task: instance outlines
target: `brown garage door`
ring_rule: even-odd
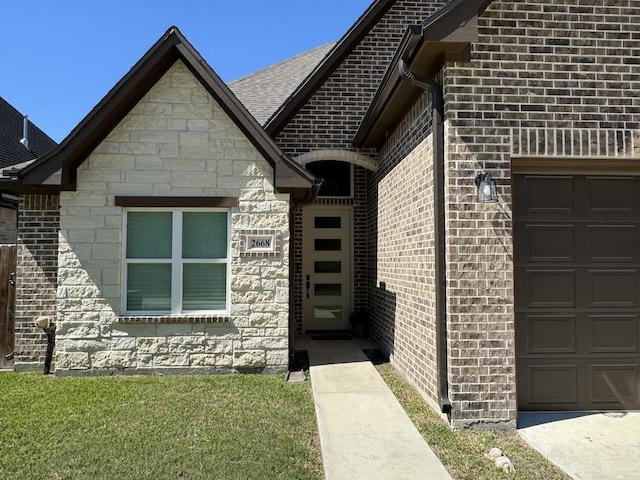
[[[538,176],[516,175],[513,181],[516,314],[516,342],[518,401],[520,410],[591,410],[640,409],[640,329],[638,324],[640,311],[640,177],[574,176]]]

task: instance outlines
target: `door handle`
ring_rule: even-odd
[[[306,276],[306,298],[309,299],[310,297],[310,276],[308,273]]]

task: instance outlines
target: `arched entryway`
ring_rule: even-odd
[[[376,170],[376,160],[355,152],[326,150],[306,153],[295,160],[324,181],[314,204],[303,208],[296,222],[296,231],[298,255],[295,266],[294,293],[297,297],[296,305],[299,329],[303,331],[324,330],[345,330],[349,328],[349,317],[357,307],[358,299],[366,287],[364,283],[366,264],[366,170]],[[356,278],[361,279],[358,285]]]

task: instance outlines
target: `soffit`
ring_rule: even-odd
[[[478,39],[478,16],[489,4],[491,0],[454,0],[420,25],[408,28],[398,49],[360,126],[353,139],[353,145],[360,148],[378,147],[396,127],[423,91],[403,81],[398,69],[399,60],[404,60],[416,75],[433,79],[441,69],[445,62],[466,61],[470,60],[470,44]]]

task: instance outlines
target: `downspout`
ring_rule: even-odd
[[[320,188],[324,180],[316,178],[308,192],[306,198],[298,202],[292,203],[290,207],[289,218],[290,239],[289,258],[289,277],[292,281],[295,275],[294,266],[294,250],[293,245],[294,221],[295,211],[303,207],[314,203],[317,197]],[[294,362],[295,352],[295,328],[293,312],[294,312],[294,296],[290,294],[289,303],[289,371]]]
[[[401,58],[398,63],[398,67],[401,78],[407,81],[412,85],[425,90],[430,90],[432,99],[433,162],[434,190],[435,265],[436,317],[436,339],[437,383],[438,399],[441,412],[449,415],[452,408],[448,393],[447,336],[446,279],[445,247],[446,243],[444,196],[444,101],[442,85],[433,80],[415,75]]]

